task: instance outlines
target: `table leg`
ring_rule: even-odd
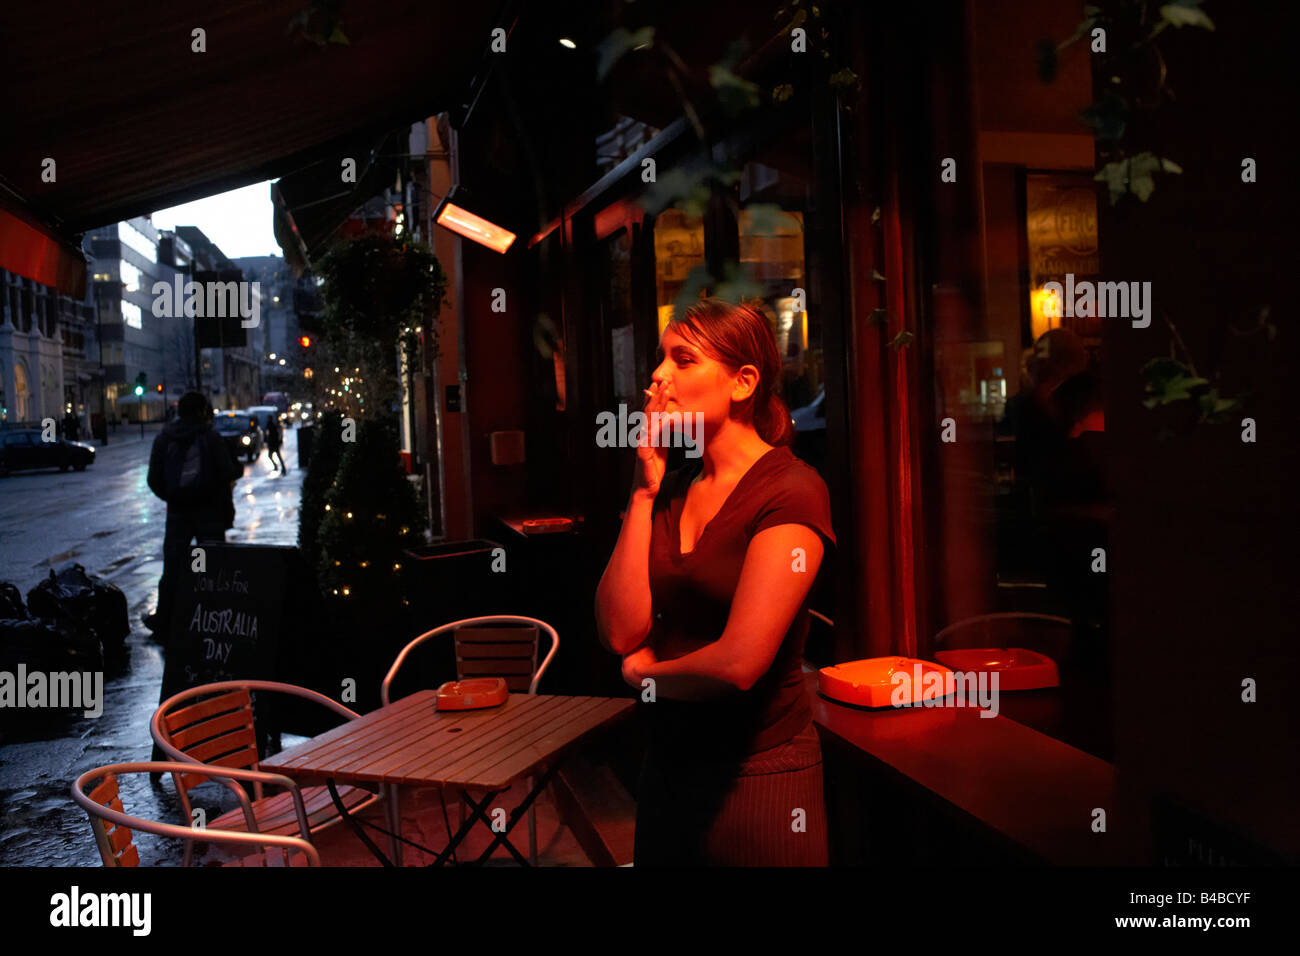
[[[476,862],[481,865],[489,858],[498,845],[503,845],[522,866],[530,865],[520,852],[508,841],[507,836],[510,831],[526,812],[528,808],[544,789],[558,768],[558,762],[546,770],[530,792],[511,814],[507,825],[504,830],[497,834],[493,841]]]
[[[490,822],[487,817],[486,810],[491,799],[502,791],[487,791],[480,802],[476,803],[468,793],[463,793],[463,799],[470,807],[472,811],[469,817],[460,827],[448,845],[429,866],[441,866],[459,844],[466,838],[476,819],[482,819],[490,828]]]
[[[401,817],[399,797],[400,793],[400,785],[391,783],[388,787],[388,812],[390,853],[395,866],[403,866],[402,851],[402,845],[399,838],[401,834]]]
[[[357,821],[352,816],[341,799],[333,779],[326,779],[325,783],[333,803],[342,818],[362,842],[384,866],[393,866],[392,862],[388,859],[382,853],[366,835]]]

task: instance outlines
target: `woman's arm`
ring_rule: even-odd
[[[625,678],[636,687],[644,677],[654,678],[656,696],[687,700],[711,699],[749,690],[770,668],[818,572],[825,550],[819,534],[803,524],[783,524],[764,529],[749,544],[724,633],[719,640],[671,661],[657,661],[644,648],[625,670]]]
[[[649,557],[654,494],[635,487],[630,498],[618,541],[597,588],[595,603],[595,616],[599,638],[606,648],[616,654],[626,655],[643,644],[651,629],[652,604],[649,580]]]

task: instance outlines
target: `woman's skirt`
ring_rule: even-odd
[[[665,753],[647,752],[640,774],[634,852],[634,866],[826,866],[828,852],[820,744],[811,722],[790,741],[731,764],[680,762]]]

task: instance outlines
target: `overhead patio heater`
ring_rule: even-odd
[[[439,203],[434,215],[435,222],[465,237],[488,247],[499,253],[504,253],[515,240],[516,234],[470,211],[467,207],[470,203],[469,194],[463,187],[455,184]]]

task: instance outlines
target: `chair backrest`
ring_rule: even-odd
[[[278,682],[254,680],[239,680],[213,683],[185,690],[167,699],[156,710],[150,724],[151,736],[171,760],[219,767],[257,770],[260,758],[254,721],[252,692],[282,693],[315,701],[348,719],[357,719],[360,715],[343,705],[309,689]],[[188,792],[205,781],[204,777],[191,773],[175,775],[176,785],[185,810],[189,813]],[[262,799],[259,782],[255,787],[255,798]]]
[[[383,705],[390,703],[390,686],[411,651],[421,644],[447,632],[454,632],[458,679],[499,676],[504,678],[510,692],[535,694],[540,680],[558,650],[559,636],[552,626],[538,619],[519,615],[491,615],[459,620],[440,626],[413,639],[398,655],[381,685],[381,700]],[[539,635],[544,631],[550,639],[550,648],[541,665],[537,666]]]
[[[934,636],[934,651],[974,648],[995,648],[1020,647],[1042,653],[1059,663],[1063,661],[1069,651],[1073,635],[1073,624],[1069,619],[1051,615],[1028,612],[997,612],[967,618],[950,624]]]
[[[72,797],[87,812],[103,864],[108,867],[138,866],[140,862],[132,831],[136,830],[176,839],[248,847],[261,853],[261,866],[276,860],[284,865],[320,866],[319,854],[307,838],[308,826],[304,803],[290,779],[280,775],[236,769],[201,768],[197,773],[216,779],[230,787],[240,797],[246,820],[250,822],[250,833],[168,824],[127,815],[119,798],[118,775],[134,773],[171,773],[174,779],[183,772],[193,773],[192,765],[175,762],[136,762],[116,764],[95,768],[80,775],[72,785]],[[253,821],[253,814],[245,793],[233,780],[280,786],[291,792],[302,838],[257,833]]]
[[[203,687],[174,696],[157,709],[153,723],[161,733],[154,738],[172,760],[239,769],[257,769],[259,760],[251,694],[248,688],[240,687],[228,691],[205,694],[195,693]],[[184,798],[192,788],[208,780],[202,774],[188,773],[174,776],[179,793]]]
[[[496,677],[504,678],[510,693],[528,692],[537,664],[539,633],[535,626],[510,626],[463,626],[454,631],[457,679]]]

